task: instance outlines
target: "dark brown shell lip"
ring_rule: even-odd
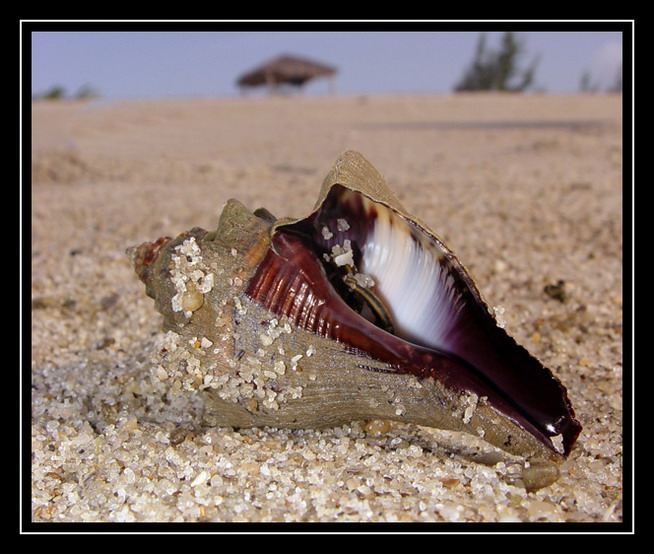
[[[384,362],[396,373],[412,374],[422,379],[433,378],[454,391],[468,391],[485,398],[492,407],[556,452],[552,437],[560,436],[565,457],[570,453],[581,430],[564,386],[549,370],[496,324],[468,274],[442,242],[415,223],[395,214],[409,225],[412,233],[422,233],[442,251],[440,262],[452,279],[452,288],[465,307],[455,319],[454,327],[440,346],[422,344],[410,336],[396,336],[380,328],[353,309],[341,296],[330,279],[331,268],[323,259],[332,247],[346,238],[351,241],[355,258],[360,260],[362,246],[371,235],[377,211],[390,209],[361,194],[336,185],[329,192],[320,208],[304,220],[274,228],[270,248],[246,288],[246,294],[275,314],[287,316],[292,323],[313,333],[332,339],[360,352],[372,359]],[[326,222],[333,222],[340,217],[346,219],[350,227],[327,238],[323,231]],[[346,192],[350,200],[342,201]]]

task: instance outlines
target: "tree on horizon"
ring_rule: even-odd
[[[44,92],[34,95],[34,99],[57,100],[73,99],[76,100],[91,100],[100,98],[100,93],[93,87],[87,84],[79,88],[78,91],[71,96],[68,95],[66,89],[60,85],[54,85]]]
[[[498,91],[521,92],[532,86],[538,61],[537,57],[525,70],[520,70],[518,62],[525,52],[524,41],[517,39],[514,33],[506,32],[502,38],[500,50],[489,50],[486,45],[486,36],[483,32],[479,37],[473,61],[466,70],[461,80],[454,87],[455,92],[468,91]]]

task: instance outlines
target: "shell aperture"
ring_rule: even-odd
[[[272,247],[247,288],[247,294],[277,315],[287,316],[296,325],[349,346],[374,359],[385,361],[397,372],[435,379],[456,391],[467,391],[488,399],[489,404],[553,449],[550,437],[562,435],[565,455],[569,453],[580,430],[562,385],[545,367],[497,325],[468,273],[441,241],[423,227],[401,215],[392,209],[342,185],[334,184],[317,211],[305,219],[291,224],[278,226],[272,235]],[[339,258],[343,245],[347,245],[349,266],[369,281],[374,297],[380,299],[393,322],[394,334],[388,333],[376,320],[356,311],[339,290]],[[272,281],[265,290],[259,283],[264,277]]]

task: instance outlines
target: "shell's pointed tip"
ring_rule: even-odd
[[[153,242],[145,242],[139,245],[135,245],[128,248],[126,252],[127,255],[141,281],[147,283],[150,265],[156,258],[161,248],[172,239],[166,236],[160,238]]]

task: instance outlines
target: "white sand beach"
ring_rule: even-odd
[[[292,97],[63,102],[36,101],[32,107],[32,434],[32,521],[37,522],[597,522],[618,523],[623,521],[622,210],[622,99],[620,95],[533,95],[463,94],[438,96]],[[200,401],[192,394],[172,392],[151,375],[150,353],[162,321],[129,263],[126,247],[198,227],[214,230],[225,201],[235,197],[253,210],[263,205],[277,216],[303,217],[310,211],[332,162],[345,150],[358,150],[380,171],[405,205],[444,239],[472,274],[490,306],[500,307],[506,330],[555,373],[565,385],[583,430],[556,483],[532,493],[511,480],[509,466],[471,461],[455,434],[397,422],[385,422],[376,429],[359,422],[334,429],[312,430],[206,428],[200,424]],[[546,294],[545,287],[561,283],[565,297]]]

